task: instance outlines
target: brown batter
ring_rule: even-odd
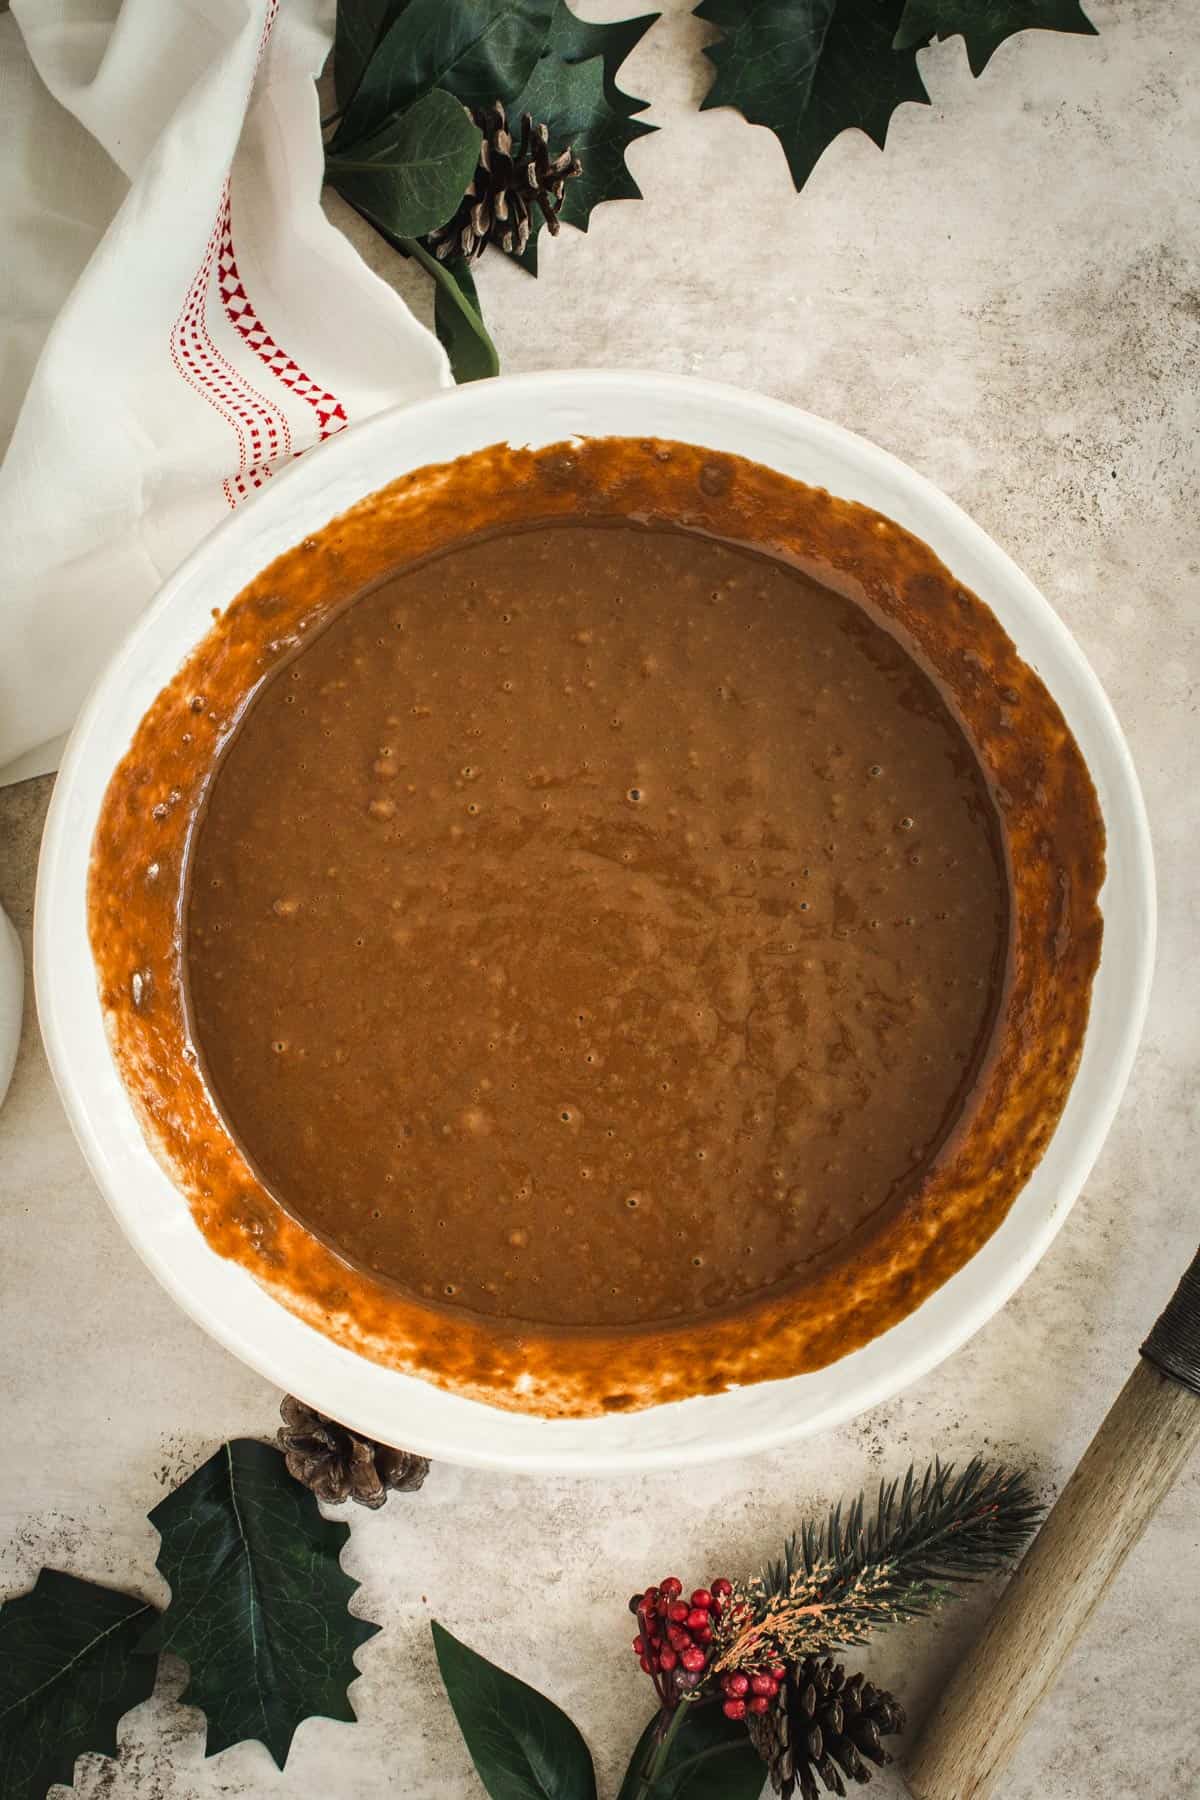
[[[683,531],[562,521],[476,540],[401,572],[339,614],[263,687],[221,759],[193,841],[186,952],[194,1035],[220,1105],[263,1181],[292,1213],[358,1264],[441,1304],[549,1324],[610,1326],[697,1316],[798,1278],[914,1188],[960,1113],[992,1028],[1008,942],[1008,895],[997,819],[976,757],[936,688],[892,635],[855,604],[774,559]]]
[[[146,712],[108,785],[93,841],[88,927],[114,1060],[139,1120],[209,1250],[238,1263],[281,1305],[351,1353],[496,1406],[569,1417],[639,1408],[822,1367],[900,1321],[969,1259],[1003,1220],[1054,1131],[1078,1063],[1102,936],[1103,822],[1087,768],[1058,706],[992,614],[915,536],[876,512],[735,456],[659,439],[603,438],[531,449],[499,444],[401,476],[281,555],[236,595],[213,592],[214,622]],[[187,1001],[186,880],[192,852],[211,849],[232,889],[194,888],[198,925],[223,926],[193,952],[196,1010]],[[398,1281],[331,1248],[322,1224],[362,1257],[395,1258]],[[515,1311],[529,1293],[540,1319],[577,1305],[581,1326],[530,1323]],[[216,1103],[194,1040],[197,1025],[222,1093]],[[989,989],[1003,946],[1007,955],[990,1028]],[[227,954],[231,1013],[213,995]],[[638,569],[637,583],[603,574],[611,559]],[[401,567],[399,587],[362,599]],[[997,820],[1008,896],[993,847]]]

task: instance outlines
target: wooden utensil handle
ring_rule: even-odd
[[[983,1800],[992,1793],[1030,1717],[1120,1565],[1200,1440],[1200,1397],[1176,1375],[1167,1376],[1145,1359],[1135,1368],[1007,1588],[980,1641],[959,1668],[923,1730],[905,1775],[915,1800]]]
[[[1141,1349],[1141,1358],[1016,1573],[974,1652],[963,1662],[931,1716],[910,1760],[906,1780],[916,1800],[987,1800],[1034,1711],[1119,1566],[1200,1440],[1200,1249]]]

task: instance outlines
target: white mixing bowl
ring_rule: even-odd
[[[1003,552],[946,497],[898,461],[859,437],[777,401],[705,382],[651,375],[597,372],[527,376],[481,382],[359,424],[296,463],[215,531],[176,572],[111,663],[84,708],[65,753],[46,829],[37,894],[35,969],[40,1014],[51,1065],[74,1130],[118,1221],[148,1266],[184,1309],[224,1345],[279,1386],[378,1438],[456,1462],[526,1470],[573,1471],[665,1467],[760,1449],[837,1424],[896,1392],[948,1355],[1002,1305],[1043,1254],[1079,1192],[1108,1130],[1132,1064],[1151,979],[1155,923],[1152,856],[1144,807],[1126,742],[1097,679],[1053,610]],[[91,841],[105,789],[144,712],[224,605],[275,557],[399,474],[507,440],[516,446],[608,435],[652,435],[737,454],[890,516],[930,545],[958,579],[986,601],[1056,698],[1091,769],[1107,830],[1108,874],[1101,896],[1105,933],[1081,1065],[1062,1117],[1041,1162],[1004,1221],[975,1257],[911,1315],[860,1350],[817,1372],[630,1414],[553,1421],[490,1408],[364,1360],[328,1340],[275,1302],[244,1269],[215,1255],[147,1146],[108,1050],[88,938],[86,892]]]

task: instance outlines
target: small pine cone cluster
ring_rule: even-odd
[[[629,1605],[638,1622],[638,1632],[632,1647],[644,1671],[651,1676],[662,1705],[673,1708],[680,1696],[694,1690],[703,1680],[710,1664],[715,1629],[732,1594],[732,1584],[724,1578],[714,1580],[709,1587],[695,1590],[688,1601],[683,1598],[683,1584],[676,1576],[671,1576],[631,1598]]]
[[[428,234],[428,242],[439,261],[458,254],[468,261],[478,258],[489,242],[497,242],[504,251],[521,256],[530,240],[536,207],[552,235],[557,235],[566,182],[582,174],[582,165],[569,146],[555,155],[550,152],[548,126],[522,114],[519,139],[514,139],[503,104],[497,101],[486,107],[468,109],[482,136],[477,170],[451,220]]]
[[[893,1760],[881,1738],[905,1730],[905,1711],[891,1694],[875,1687],[860,1673],[847,1677],[844,1668],[828,1657],[821,1659],[809,1656],[790,1666],[777,1696],[764,1715],[751,1715],[745,1720],[753,1743],[767,1766],[774,1790],[785,1800],[799,1793],[801,1800],[819,1800],[821,1790],[845,1797],[847,1780],[864,1785],[871,1781],[871,1763],[880,1768]]]
[[[337,1504],[350,1500],[374,1510],[384,1505],[390,1491],[413,1491],[421,1487],[429,1470],[429,1460],[410,1452],[396,1449],[355,1433],[290,1395],[283,1400],[280,1410],[283,1423],[276,1440],[285,1457],[288,1472],[322,1501]]]

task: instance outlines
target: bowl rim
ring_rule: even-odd
[[[642,371],[594,370],[503,376],[376,414],[292,465],[205,537],[167,580],[99,676],[69,737],[46,823],[35,898],[34,980],[48,1059],[73,1131],[118,1222],[153,1274],[198,1324],[259,1373],[354,1427],[447,1461],[516,1471],[581,1473],[670,1467],[764,1450],[843,1422],[890,1397],[950,1355],[1006,1302],[1048,1248],[1081,1189],[1110,1127],[1130,1072],[1147,1006],[1154,962],[1155,882],[1148,819],[1129,748],[1100,683],[1063,622],[1002,549],[934,484],[867,439],[788,404],[732,385]],[[442,458],[421,454],[424,421],[481,415],[495,424],[454,454],[509,436],[501,422],[509,406],[614,404],[624,397],[700,410],[735,427],[771,429],[886,496],[867,501],[923,537],[996,612],[1029,662],[1017,623],[1038,644],[1038,669],[1068,717],[1096,779],[1109,838],[1109,871],[1101,897],[1106,932],[1080,1071],[1045,1156],[1001,1226],[969,1262],[905,1320],[825,1370],[613,1418],[554,1421],[487,1407],[359,1359],[288,1313],[241,1271],[241,1303],[215,1313],[194,1265],[215,1257],[147,1146],[109,1056],[94,979],[82,992],[78,934],[86,941],[86,877],[98,800],[144,706],[122,730],[134,665],[186,596],[245,539],[237,564],[268,539],[295,495],[311,516],[285,539],[291,543],[393,477],[382,468],[363,485],[352,470],[399,439],[417,447],[409,468]],[[140,1209],[123,1187],[131,1155],[161,1199],[164,1183],[179,1204],[170,1218]],[[158,686],[168,681],[196,638],[181,635],[158,668]],[[377,1402],[380,1379],[394,1390],[384,1430]],[[348,472],[351,497],[325,501]],[[266,1315],[255,1294],[282,1326],[260,1335]],[[1110,908],[1121,924],[1121,941],[1110,944]],[[97,1031],[110,1079],[97,1066]]]

